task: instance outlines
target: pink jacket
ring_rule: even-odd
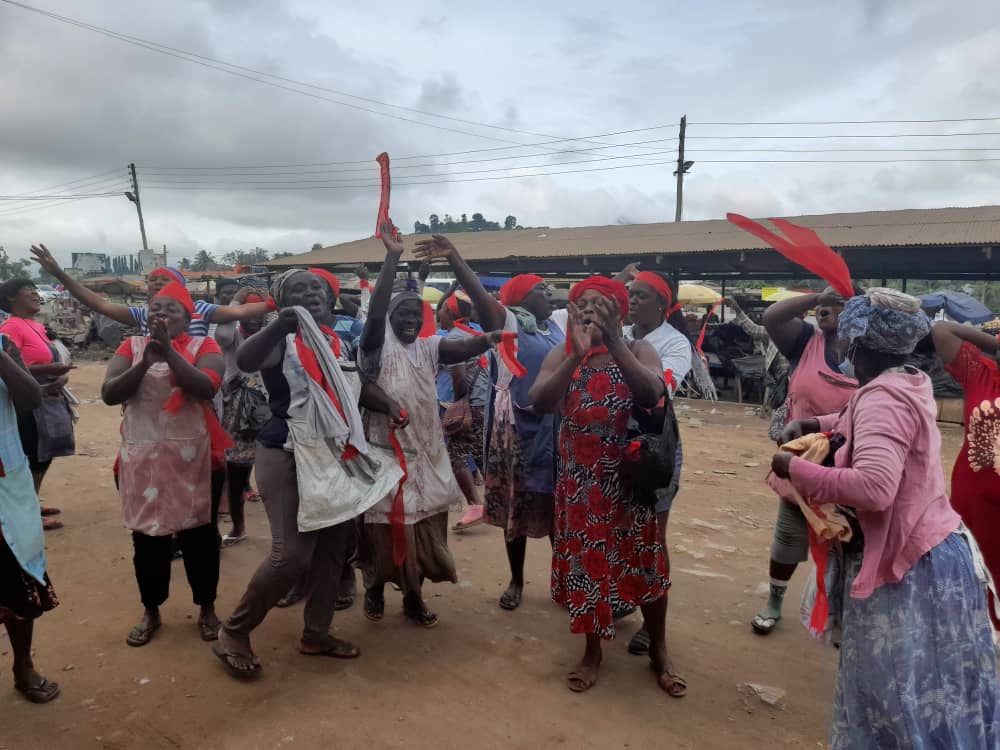
[[[886,372],[855,392],[842,414],[820,417],[821,430],[843,433],[847,441],[836,454],[834,468],[814,464],[796,457],[791,460],[790,479],[802,495],[816,502],[833,502],[855,508],[864,537],[864,555],[861,569],[850,590],[854,598],[868,598],[879,585],[898,582],[918,560],[960,526],[960,518],[949,503],[941,461],[941,438],[936,423],[936,408],[930,379],[923,372],[907,369]]]

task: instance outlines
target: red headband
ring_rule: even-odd
[[[531,274],[522,274],[512,278],[503,285],[500,290],[500,302],[506,306],[517,306],[539,284],[544,283],[544,279],[539,276]]]
[[[339,297],[340,291],[340,283],[337,277],[333,274],[325,270],[318,268],[309,268],[309,272],[320,277],[329,284],[333,293],[334,297]]]
[[[657,294],[665,299],[666,303],[666,308],[665,317],[669,317],[673,312],[680,308],[680,305],[673,305],[673,294],[667,282],[660,276],[652,272],[644,271],[635,275],[634,281],[643,283],[651,287]]]
[[[190,315],[194,315],[195,308],[194,303],[190,294],[186,288],[176,281],[172,281],[153,297],[153,299],[160,297],[169,297],[178,301]]]
[[[451,314],[455,317],[460,317],[460,307],[458,299],[453,294],[447,298],[446,303],[446,307]]]
[[[569,294],[569,300],[572,304],[579,300],[583,293],[589,290],[597,292],[606,298],[614,300],[618,303],[620,315],[624,317],[628,310],[628,290],[622,283],[599,276],[594,276],[578,283],[572,288]]]

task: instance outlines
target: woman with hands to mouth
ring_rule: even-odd
[[[101,395],[107,405],[123,405],[119,477],[124,523],[132,531],[135,573],[144,609],[143,617],[126,638],[129,646],[145,646],[161,626],[159,608],[169,595],[172,552],[171,537],[176,534],[195,604],[201,608],[198,623],[203,640],[214,640],[219,623],[214,606],[219,575],[219,548],[216,528],[211,517],[211,476],[213,457],[221,459],[231,443],[218,422],[211,402],[221,383],[224,367],[222,353],[213,338],[190,336],[187,331],[195,307],[188,291],[177,282],[165,286],[149,303],[149,335],[126,338],[110,361]]]
[[[629,441],[629,423],[634,407],[651,410],[668,394],[659,354],[644,340],[626,341],[622,333],[622,317],[629,304],[628,292],[621,283],[594,276],[571,289],[568,344],[549,353],[529,394],[536,412],[563,411],[559,443],[559,475],[556,483],[551,597],[570,612],[570,630],[587,638],[583,657],[566,678],[569,689],[581,693],[595,685],[602,658],[601,640],[615,637],[613,612],[631,607],[641,607],[650,641],[648,655],[660,687],[670,695],[683,695],[684,682],[671,673],[665,642],[666,593],[670,585],[664,543],[657,529],[656,509],[633,502],[622,465]]]
[[[382,234],[387,254],[372,295],[360,347],[359,364],[365,377],[380,387],[404,411],[409,423],[405,430],[396,429],[389,415],[369,411],[366,416],[367,439],[375,446],[396,450],[407,476],[398,489],[366,513],[359,559],[364,576],[366,617],[377,622],[384,617],[384,584],[390,581],[402,589],[405,616],[415,623],[429,629],[438,623],[437,615],[429,610],[422,595],[422,580],[457,582],[457,572],[447,544],[448,509],[461,503],[462,494],[451,467],[439,416],[435,378],[440,364],[456,364],[478,356],[502,339],[498,331],[462,340],[448,340],[436,335],[419,337],[424,321],[424,302],[408,280],[395,281],[396,271],[404,248],[387,225]]]

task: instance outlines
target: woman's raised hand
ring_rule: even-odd
[[[444,258],[448,258],[457,253],[457,249],[451,241],[443,235],[437,234],[433,234],[430,239],[422,239],[416,243],[415,255],[418,260],[428,263],[436,259]]]
[[[404,247],[401,241],[397,240],[395,236],[395,228],[391,222],[386,222],[381,225],[381,238],[384,246],[387,252],[394,255],[398,258],[404,253]]]
[[[30,251],[34,257],[33,260],[39,264],[42,269],[48,273],[53,275],[62,271],[61,267],[44,244],[40,243],[37,245],[32,245]]]
[[[602,333],[606,344],[610,343],[621,337],[621,321],[622,317],[619,305],[616,300],[601,296],[595,299],[593,305],[596,316],[593,323]]]
[[[573,304],[568,308],[569,330],[567,334],[571,346],[572,352],[577,359],[583,359],[589,352],[592,346],[593,331],[592,330],[592,324],[584,323],[581,318],[578,310]]]

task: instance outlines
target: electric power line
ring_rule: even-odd
[[[818,121],[743,121],[721,122],[694,122],[689,124],[708,126],[783,126],[794,125],[798,126],[831,125],[901,124],[936,124],[974,122],[1000,121],[1000,116],[994,117],[947,118],[937,119],[906,119],[864,120]]]
[[[38,8],[15,0],[0,0],[9,5],[79,28],[93,32],[129,44],[215,70],[291,92],[377,115],[445,131],[494,141],[534,147],[530,144],[520,144],[511,140],[447,127],[381,111],[300,90],[283,83],[327,92],[387,107],[466,124],[535,137],[551,138],[550,135],[468,120],[388,103],[280,76],[231,63],[126,34]],[[592,142],[584,139],[570,138],[569,140],[580,140]]]

